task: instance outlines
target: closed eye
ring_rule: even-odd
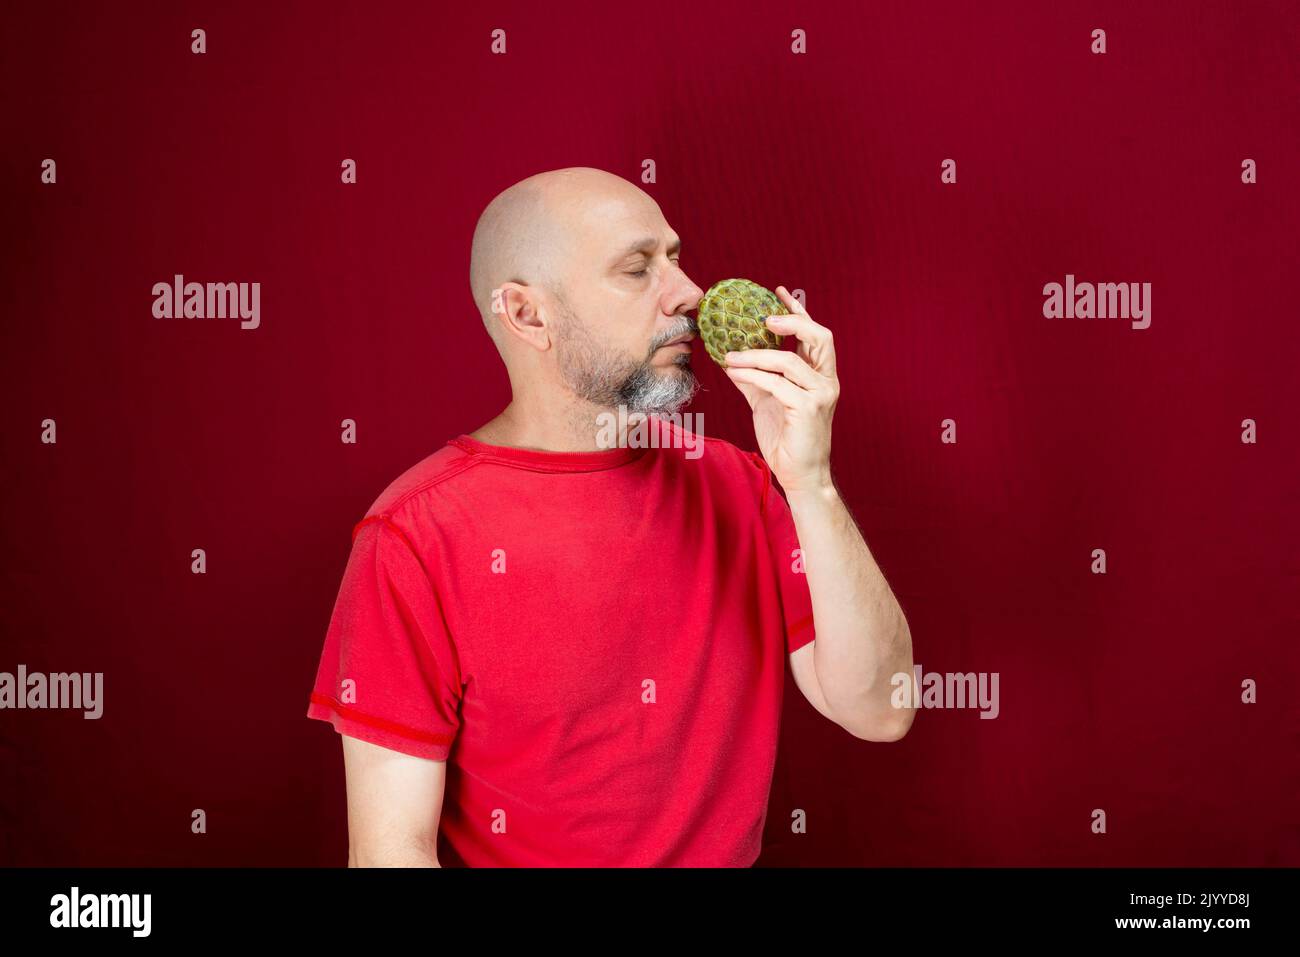
[[[640,277],[647,275],[649,271],[646,267],[640,270],[633,272],[629,272],[628,275]],[[680,262],[679,258],[674,258],[669,261],[679,266]]]

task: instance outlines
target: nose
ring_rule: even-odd
[[[678,284],[674,286],[670,294],[669,313],[674,315],[689,311],[695,310],[703,297],[704,291],[690,280],[686,273],[678,268],[680,276]]]

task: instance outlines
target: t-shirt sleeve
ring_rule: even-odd
[[[306,716],[331,723],[338,733],[419,757],[446,761],[460,725],[461,668],[455,645],[447,629],[436,591],[405,534],[385,516],[365,519],[354,531],[353,542],[327,632]]]
[[[804,568],[803,556],[791,511],[760,452],[749,454],[763,475],[761,510],[781,595],[785,626],[787,652],[791,653],[815,640],[815,636],[811,597]]]

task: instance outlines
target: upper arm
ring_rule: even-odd
[[[460,704],[464,687],[459,649],[446,626],[436,585],[426,572],[421,544],[383,514],[358,525],[323,647],[307,715],[332,724],[342,740],[348,808],[349,864],[356,866],[437,866],[437,837],[445,787],[446,765],[460,728]]]
[[[340,735],[343,744],[348,812],[349,848],[349,866],[437,866],[437,836],[445,786],[446,762],[407,754],[346,735]]]

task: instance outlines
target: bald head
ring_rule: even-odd
[[[653,204],[653,200],[632,183],[606,171],[588,167],[572,167],[539,173],[518,182],[497,195],[483,211],[476,226],[471,246],[470,283],[474,301],[492,338],[501,349],[499,324],[493,321],[493,291],[506,282],[539,286],[558,296],[564,290],[579,236],[587,217],[597,214],[601,205],[615,199]]]

